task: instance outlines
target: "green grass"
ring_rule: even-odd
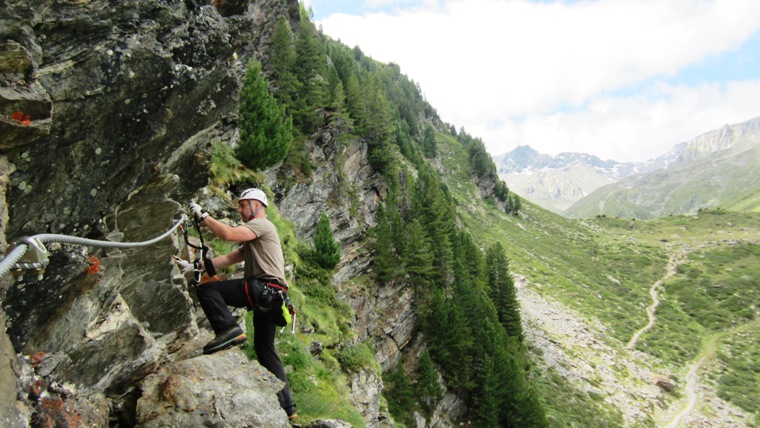
[[[300,339],[295,336],[287,334],[280,336],[278,347],[285,366],[292,367],[292,371],[288,374],[288,380],[298,407],[299,423],[308,423],[317,419],[343,419],[355,427],[365,427],[364,418],[348,400],[348,389],[345,376],[333,367],[326,366],[321,359],[315,359],[305,348]]]
[[[714,377],[718,384],[718,396],[733,403],[754,415],[754,423],[756,427],[760,422],[760,332],[757,321],[752,327],[727,336],[722,340],[718,358],[722,365],[721,370],[716,373]]]
[[[344,372],[349,373],[357,373],[364,370],[373,369],[379,372],[379,366],[375,359],[374,351],[369,343],[360,343],[345,347],[337,353],[337,359]]]
[[[760,302],[760,246],[755,244],[736,243],[715,248],[702,250],[690,253],[686,261],[678,267],[678,275],[666,282],[664,287],[667,298],[680,308],[680,310],[707,331],[718,332],[755,320],[757,313],[757,302]]]
[[[563,428],[568,427],[600,428],[624,426],[622,414],[619,409],[604,401],[603,397],[593,392],[585,392],[575,388],[568,380],[553,369],[541,373],[537,385],[540,392],[545,401],[547,409],[547,419],[552,427]],[[654,426],[652,423],[644,426]]]
[[[749,211],[760,212],[760,185],[757,185],[751,190],[747,188],[745,194],[731,200],[726,201],[723,205],[724,207],[733,211]]]
[[[657,321],[652,328],[641,336],[635,348],[656,357],[673,367],[685,366],[698,355],[701,345],[699,338],[704,337],[704,328],[686,314],[669,300],[665,299],[659,305],[656,312]]]
[[[239,183],[251,183],[260,186],[267,181],[263,174],[249,169],[242,165],[239,160],[235,157],[233,149],[227,144],[220,143],[212,145],[210,150],[211,158],[211,163],[210,168],[212,185],[219,188],[227,188],[232,185]]]
[[[348,400],[349,391],[346,372],[341,370],[341,365],[330,349],[326,349],[317,357],[311,355],[308,350],[310,343],[315,340],[321,341],[326,345],[335,345],[344,334],[327,333],[323,331],[310,334],[290,334],[290,324],[283,333],[278,333],[276,341],[278,352],[288,372],[288,379],[294,399],[298,408],[299,422],[306,424],[318,419],[342,419],[357,427],[365,426],[364,418]],[[300,324],[313,315],[305,315],[314,312],[313,308],[299,291],[291,288],[291,297],[299,311],[296,322]],[[256,359],[252,341],[253,335],[249,334],[245,349],[250,359]],[[246,315],[247,330],[253,332],[252,311]],[[325,310],[318,316],[325,319],[335,318]],[[335,324],[334,319],[330,324]]]

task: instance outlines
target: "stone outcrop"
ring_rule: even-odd
[[[238,350],[234,349],[207,356],[198,357],[167,366],[158,372],[147,377],[142,383],[142,395],[137,404],[137,421],[139,426],[146,427],[184,426],[189,427],[212,426],[245,427],[290,427],[285,411],[280,409],[276,394],[284,384],[257,362],[249,359]]]
[[[182,179],[176,192],[184,196],[205,185],[207,176],[190,155],[174,160],[174,153],[190,140],[196,149],[209,143],[216,130],[235,127],[239,95],[246,62],[265,51],[271,26],[282,15],[298,25],[298,3],[269,0],[231,3],[221,12],[209,1],[164,0],[152,2],[128,1],[35,2],[7,1],[2,35],[9,40],[0,47],[0,71],[2,75],[0,97],[3,136],[3,154],[19,169],[12,175],[9,192],[10,230],[13,234],[86,230],[143,185],[164,174],[177,173]],[[14,113],[21,113],[21,120],[14,119]]]

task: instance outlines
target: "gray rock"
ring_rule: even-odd
[[[20,388],[18,376],[18,368],[14,351],[4,329],[0,329],[0,425],[9,428],[19,428],[29,426],[29,421],[31,414],[31,407],[26,403],[16,399]],[[5,315],[3,311],[0,311],[0,325],[5,326]]]
[[[46,232],[134,242],[153,238],[171,227],[183,203],[209,180],[206,148],[212,143],[235,144],[239,92],[247,63],[252,58],[264,59],[269,34],[282,16],[295,28],[300,17],[297,0],[232,0],[217,9],[212,1],[32,2],[13,0],[3,2],[3,23],[0,27],[0,102],[5,113],[0,117],[0,241]],[[136,250],[108,250],[51,244],[50,264],[42,281],[13,286],[3,279],[0,289],[4,321],[7,314],[8,335],[0,334],[0,353],[9,364],[0,365],[0,426],[29,426],[33,407],[37,425],[43,420],[60,421],[76,413],[84,415],[81,426],[106,426],[116,418],[127,427],[135,424],[135,386],[149,374],[199,352],[189,344],[199,336],[197,308],[168,256],[179,252],[177,238]],[[35,354],[45,355],[34,372],[11,363]],[[30,121],[16,120],[8,113],[17,111]],[[17,401],[18,396],[30,396],[35,402]],[[164,419],[170,427],[183,424]]]
[[[141,383],[142,395],[137,404],[137,426],[144,427],[184,426],[245,427],[290,427],[286,413],[280,408],[276,394],[283,387],[283,383],[255,361],[250,361],[237,348],[211,355],[197,357],[164,367],[155,374],[149,376]]]
[[[351,391],[349,398],[351,402],[364,417],[367,422],[367,427],[374,428],[379,427],[380,411],[380,397],[383,387],[382,379],[376,370],[364,370],[358,373],[352,373],[349,377],[349,384]]]
[[[307,425],[306,424],[306,428],[350,428],[353,426],[348,423],[344,421],[340,420],[324,420],[320,419],[312,422]]]

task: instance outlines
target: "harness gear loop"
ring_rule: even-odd
[[[211,261],[208,257],[209,247],[206,246],[198,219],[193,219],[194,226],[199,237],[200,242],[200,246],[197,246],[191,243],[189,239],[187,227],[180,226],[183,232],[186,245],[197,250],[197,256],[193,262],[193,278],[195,286],[200,285],[202,278],[203,269],[212,277],[216,275],[216,271]]]

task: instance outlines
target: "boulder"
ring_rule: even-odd
[[[172,426],[197,427],[203,426],[224,427],[290,427],[286,412],[280,408],[276,394],[285,385],[257,362],[249,360],[239,349],[230,349],[216,354],[201,356],[165,366],[156,373],[145,378],[141,385],[142,395],[137,403],[137,425],[146,428]]]

